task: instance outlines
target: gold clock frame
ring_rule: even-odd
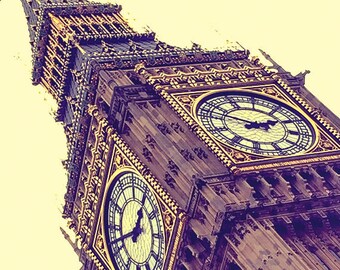
[[[112,156],[109,171],[109,176],[103,184],[105,185],[103,199],[100,204],[101,210],[95,230],[94,236],[93,247],[95,253],[99,255],[108,269],[115,269],[111,259],[105,235],[104,220],[105,203],[108,195],[108,192],[116,177],[120,174],[126,172],[133,172],[139,175],[150,189],[157,201],[157,206],[162,217],[161,217],[164,229],[165,249],[164,258],[168,258],[163,263],[163,269],[173,269],[179,248],[179,242],[184,231],[187,220],[187,217],[185,213],[179,209],[177,204],[170,196],[165,189],[162,188],[150,172],[143,170],[144,166],[139,160],[137,156],[131,151],[126,143],[120,137],[117,133],[110,135],[114,138],[115,144],[113,148]],[[168,249],[171,242],[173,242],[173,246],[171,250]],[[164,268],[164,263],[167,263],[166,268]]]
[[[249,95],[253,94],[260,97],[264,97],[264,99],[273,100],[279,102],[277,103],[282,103],[291,110],[296,112],[304,117],[307,122],[311,126],[312,132],[314,132],[315,137],[313,142],[311,146],[306,150],[292,155],[296,156],[303,155],[310,152],[315,148],[319,141],[320,136],[319,131],[315,123],[300,107],[296,106],[292,106],[292,103],[290,103],[283,97],[279,98],[276,96],[270,95],[265,93],[255,92],[248,89],[236,88],[224,88],[216,90],[203,90],[195,92],[190,92],[190,94],[200,94],[200,96],[195,99],[191,108],[190,113],[194,118],[210,136],[213,139],[220,144],[233,149],[236,151],[239,151],[247,155],[251,155],[264,158],[275,158],[284,157],[286,156],[276,155],[270,156],[252,153],[240,150],[236,148],[231,145],[227,144],[216,138],[202,125],[198,119],[197,114],[197,108],[200,102],[207,97],[212,96],[217,94],[230,93],[238,93],[242,94]]]
[[[166,244],[168,241],[167,237],[165,233],[166,227],[164,221],[164,219],[158,196],[150,185],[138,171],[131,166],[125,166],[123,167],[118,169],[110,176],[105,188],[102,204],[101,220],[105,220],[105,211],[108,210],[104,208],[105,205],[109,195],[109,191],[112,185],[115,185],[115,182],[118,181],[117,177],[126,173],[133,173],[137,174],[148,187],[151,191],[157,202],[157,206],[156,206],[158,209],[160,214],[160,218],[163,225],[163,232],[162,232],[164,239],[164,259],[166,256],[167,252],[166,248]],[[109,248],[107,244],[108,240],[107,238],[106,240],[105,226],[104,222],[101,222],[101,228],[103,232],[104,236],[104,243],[105,249],[107,252],[108,255],[109,253]],[[110,266],[114,269],[112,261],[112,259],[109,255],[110,262]],[[163,260],[163,264],[164,266],[164,262]]]

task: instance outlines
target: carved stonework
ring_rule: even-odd
[[[192,149],[195,154],[196,154],[198,158],[203,159],[207,159],[208,157],[207,153],[201,148],[199,147],[194,148]]]
[[[152,158],[153,156],[152,154],[147,147],[144,146],[142,150],[142,154],[148,162],[152,162]]]
[[[317,146],[314,151],[316,152],[327,151],[335,150],[336,149],[336,145],[325,136],[322,133],[320,136],[319,142]]]
[[[171,188],[175,188],[175,184],[176,182],[174,178],[167,172],[165,174],[164,180]]]
[[[166,230],[171,231],[173,230],[173,228],[175,221],[174,215],[168,210],[166,210],[163,214],[164,221]]]
[[[146,143],[153,149],[155,148],[156,142],[153,137],[149,134],[147,134],[145,140]]]
[[[114,162],[114,166],[113,171],[115,171],[122,168],[127,166],[131,166],[130,162],[126,159],[125,155],[117,148],[115,148],[113,162]]]
[[[171,172],[177,176],[178,176],[179,171],[179,167],[177,166],[173,160],[169,160],[168,163],[168,167]]]
[[[169,127],[167,123],[161,123],[156,125],[160,132],[165,135],[171,134],[170,128]]]

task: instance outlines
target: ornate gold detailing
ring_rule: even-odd
[[[98,206],[98,201],[103,180],[106,163],[109,158],[109,147],[110,143],[109,132],[106,127],[108,123],[101,111],[94,105],[90,105],[88,109],[89,114],[93,116],[91,126],[89,133],[88,145],[85,152],[83,168],[80,177],[80,181],[78,190],[78,194],[82,195],[77,199],[80,200],[81,207],[77,213],[73,212],[77,215],[78,221],[76,232],[84,232],[85,236],[84,240],[89,243],[93,228],[93,227],[96,222],[95,218]]]
[[[57,29],[58,30],[62,31],[63,29],[64,31],[64,25],[60,19],[52,14],[53,13],[50,13],[48,14],[51,19],[52,23]]]
[[[182,237],[186,223],[188,218],[184,212],[180,212],[178,216],[178,218],[179,222],[177,231],[175,237],[174,241],[173,248],[171,251],[168,267],[168,270],[172,270],[174,266],[175,261],[180,244],[182,241]]]
[[[153,70],[151,74],[150,71],[146,70],[144,65],[139,65],[135,67],[136,72],[144,76],[150,84],[154,85],[156,90],[174,90],[189,89],[197,87],[204,88],[210,88],[213,86],[229,85],[238,84],[246,82],[271,81],[273,80],[268,72],[260,67],[254,66],[249,66],[245,65],[241,67],[234,67],[228,66],[226,69],[221,63],[218,67],[215,63],[213,66],[206,64],[207,65],[191,66],[182,69],[175,67],[170,67],[166,69]]]
[[[86,249],[85,250],[85,246],[83,249],[84,249],[89,257],[95,264],[99,270],[104,270],[105,268],[101,263],[97,257],[94,253],[90,248]]]
[[[328,138],[322,133],[321,132],[319,139],[319,141],[315,149],[315,152],[318,152],[323,151],[321,152],[336,150],[337,148],[335,144]]]
[[[95,243],[96,248],[102,253],[104,253],[104,240],[102,236],[101,235],[97,235]]]
[[[106,53],[115,54],[116,52],[115,48],[113,48],[115,47],[111,45],[102,40],[101,43],[102,48],[102,52]]]
[[[175,221],[175,216],[168,210],[166,210],[163,214],[164,220],[163,218],[166,230],[171,231],[173,230],[173,228]]]
[[[246,155],[246,154],[235,150],[234,152],[233,150],[231,155],[236,161],[243,162],[249,160],[250,160],[249,157],[249,155]]]
[[[185,109],[186,109],[190,112],[195,100],[198,96],[197,94],[195,95],[184,95],[180,96],[182,95],[175,96]]]
[[[125,157],[123,153],[117,149],[114,151],[114,155],[113,160],[114,164],[113,167],[113,171],[120,169],[127,166],[131,166],[130,162]]]

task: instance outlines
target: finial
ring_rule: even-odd
[[[305,81],[306,75],[310,73],[310,70],[305,70],[304,72],[300,72],[296,75],[294,76],[299,80],[300,84],[300,85],[304,85],[305,83]]]
[[[192,50],[202,50],[202,49],[201,45],[198,44],[194,42],[192,42]]]
[[[258,50],[261,52],[261,53],[265,58],[267,60],[272,64],[271,68],[273,68],[277,70],[277,71],[281,73],[285,73],[287,71],[285,70],[272,58],[271,57],[271,56],[261,49]]]
[[[61,227],[59,227],[61,231],[61,232],[66,240],[67,240],[72,247],[75,253],[79,256],[81,252],[80,248],[79,250],[77,243],[78,241],[77,239],[74,243],[71,239],[70,235]]]

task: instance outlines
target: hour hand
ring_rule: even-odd
[[[265,122],[257,122],[257,121],[245,124],[245,128],[249,129],[253,128],[257,129],[261,128],[267,131],[270,127],[270,126],[274,126],[277,122],[278,121],[268,120]]]
[[[141,234],[142,230],[141,226],[140,222],[141,224],[141,220],[143,217],[143,209],[142,207],[138,210],[137,215],[138,216],[137,221],[133,230],[134,233],[132,237],[132,240],[134,243],[137,242],[137,239],[140,234]]]

